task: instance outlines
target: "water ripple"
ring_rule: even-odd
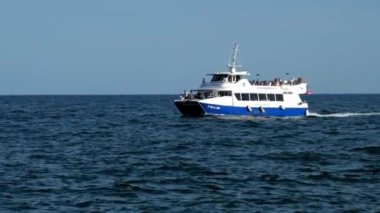
[[[172,102],[175,96],[0,96],[0,155],[0,212],[7,212],[162,212],[366,212],[379,212],[380,156],[380,122],[378,118],[380,95],[342,96],[307,96],[313,117],[299,118],[258,118],[225,117],[187,118],[181,117]]]

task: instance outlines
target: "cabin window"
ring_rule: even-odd
[[[241,95],[241,99],[244,101],[249,101],[249,94],[247,93],[242,93]]]
[[[233,82],[232,76],[230,76],[232,75],[228,76],[228,82]]]
[[[227,75],[214,75],[211,80],[213,82],[220,82],[225,80],[226,77],[227,79]]]
[[[235,95],[236,99],[240,101],[241,99],[240,93],[235,93]]]
[[[266,94],[259,94],[259,101],[266,101],[267,99]]]
[[[258,101],[258,94],[256,93],[251,93],[250,96],[250,100],[253,101]]]
[[[236,76],[236,82],[240,80],[241,78],[241,76]]]
[[[225,96],[231,96],[231,91],[219,91],[218,94],[218,96],[222,97]]]
[[[275,97],[276,97],[276,101],[283,101],[284,99],[283,98],[283,94],[276,94]]]
[[[271,101],[275,101],[275,95],[273,94],[267,94],[268,100]]]
[[[211,91],[205,91],[204,94],[205,98],[212,98],[213,96]]]

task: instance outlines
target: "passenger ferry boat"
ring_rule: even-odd
[[[230,62],[227,66],[229,70],[222,72],[218,72],[211,74],[212,78],[209,82],[203,81],[198,89],[186,91],[181,95],[179,99],[174,101],[175,105],[184,116],[230,115],[245,116],[308,116],[308,104],[300,99],[300,94],[308,94],[307,85],[302,78],[283,80],[277,78],[271,81],[250,81],[246,78],[250,75],[247,71],[237,71],[237,65],[238,45],[235,44]]]

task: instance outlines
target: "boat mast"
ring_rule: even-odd
[[[237,72],[236,71],[236,68],[240,66],[236,65],[237,60],[238,50],[239,45],[237,43],[234,45],[233,52],[230,62],[227,66],[228,67],[230,72],[233,73]]]

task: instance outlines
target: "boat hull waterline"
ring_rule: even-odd
[[[281,117],[308,116],[308,109],[300,107],[301,108],[292,108],[270,107],[243,107],[229,106],[217,105],[213,104],[201,103],[197,101],[184,101],[176,100],[175,104],[179,110],[184,116],[189,117],[199,117],[211,115],[218,116],[229,116],[227,115],[236,116],[252,116],[257,117],[255,116],[270,117],[274,116],[277,117]]]

